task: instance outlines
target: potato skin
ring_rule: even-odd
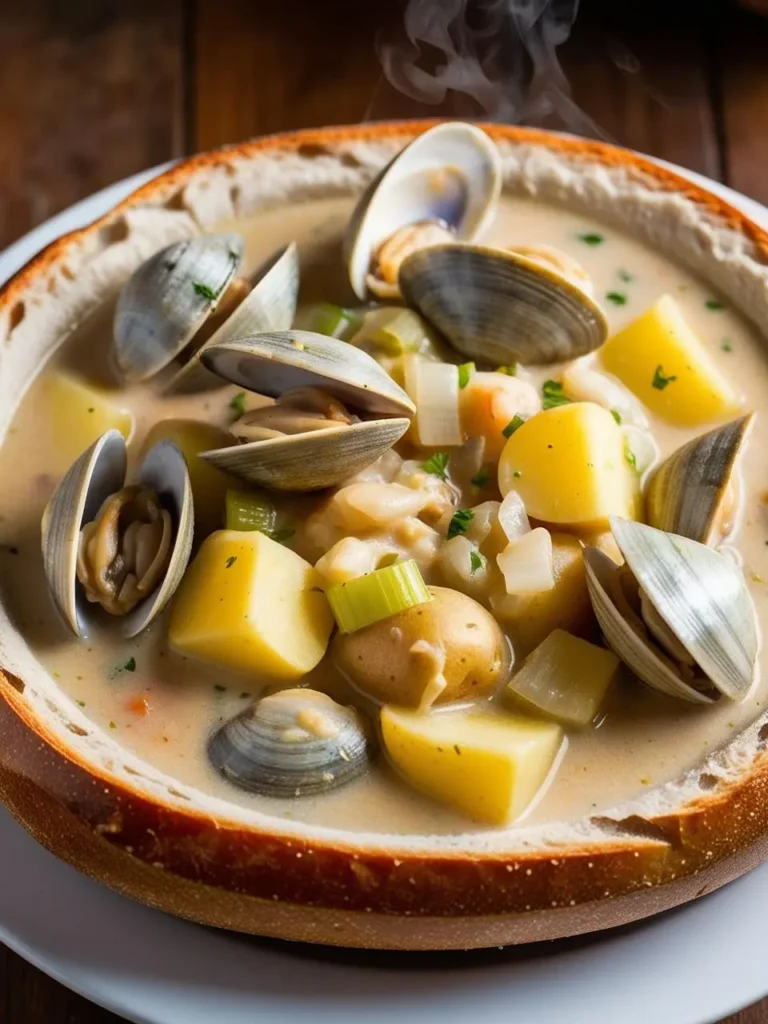
[[[492,615],[474,600],[457,591],[440,587],[430,587],[434,600],[427,604],[417,606],[351,634],[338,634],[334,644],[334,656],[338,666],[352,684],[375,700],[408,708],[418,707],[426,688],[435,675],[435,660],[427,654],[410,651],[419,640],[445,653],[444,676],[447,684],[434,702],[441,704],[488,694],[505,681],[511,666],[511,655],[504,635]]]

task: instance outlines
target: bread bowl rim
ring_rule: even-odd
[[[9,744],[0,769],[0,796],[27,828],[54,851],[123,891],[195,920],[292,937],[303,937],[307,923],[270,931],[267,923],[250,928],[246,919],[259,917],[252,901],[316,911],[325,934],[315,941],[349,941],[330,927],[334,916],[367,915],[364,937],[349,944],[454,945],[448,930],[437,940],[422,939],[410,928],[411,937],[375,939],[393,930],[381,920],[388,917],[452,921],[470,919],[456,945],[479,945],[520,940],[538,915],[547,937],[608,926],[678,902],[729,879],[738,866],[758,857],[763,833],[759,812],[767,778],[762,721],[747,730],[727,748],[745,747],[740,770],[723,767],[723,755],[691,773],[709,781],[684,801],[661,806],[653,815],[632,804],[564,842],[563,836],[538,847],[464,849],[444,843],[419,848],[405,841],[383,843],[386,837],[314,836],[312,828],[287,829],[281,821],[264,830],[241,827],[230,817],[207,814],[159,799],[132,783],[81,760],[25,701],[21,679],[0,670],[0,715]],[[101,219],[52,243],[20,270],[0,293],[0,323],[25,299],[31,288],[78,246],[141,205],[174,201],[199,173],[215,172],[239,160],[258,161],[260,156],[303,152],[307,161],[341,153],[345,145],[405,141],[435,121],[309,130],[273,136],[184,159],[137,190]],[[674,172],[623,149],[538,130],[484,125],[499,143],[541,151],[642,181],[650,194],[676,197],[698,212],[703,222],[739,236],[761,274],[768,261],[768,233],[727,203]],[[224,893],[237,894],[250,909],[244,922],[233,910],[229,922],[212,906]],[[61,813],[82,839],[73,851],[52,822]],[[150,867],[155,885],[136,882],[137,863]],[[118,854],[119,868],[97,870],[94,866]],[[639,901],[632,895],[652,889],[656,898]],[[503,917],[499,932],[480,922]],[[754,309],[745,309],[760,320],[759,299]],[[580,919],[564,926],[564,914]]]

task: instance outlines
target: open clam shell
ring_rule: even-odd
[[[210,338],[189,359],[174,375],[165,387],[167,392],[188,393],[222,387],[222,379],[204,367],[200,353],[212,345],[258,333],[288,330],[293,323],[297,309],[300,277],[298,251],[294,242],[274,253],[250,278],[251,290],[233,312]]]
[[[344,248],[350,283],[357,296],[363,300],[369,295],[369,275],[374,255],[380,246],[402,227],[424,223],[442,224],[458,239],[471,239],[479,233],[493,212],[501,189],[501,169],[499,152],[492,140],[480,129],[464,122],[446,122],[426,131],[407,146],[386,166],[368,187],[355,208],[346,232]],[[398,288],[394,286],[389,297],[398,297]]]
[[[59,484],[43,514],[42,549],[45,573],[54,602],[66,622],[76,635],[86,637],[103,618],[87,600],[77,577],[77,562],[81,527],[95,519],[104,501],[124,487],[127,464],[126,441],[117,430],[110,430],[91,446],[73,465]],[[171,598],[182,578],[190,556],[194,527],[193,497],[186,462],[180,450],[172,442],[165,441],[151,447],[137,473],[137,482],[156,492],[163,507],[170,513],[174,534],[168,566],[158,586],[129,613],[115,620],[116,628],[125,637],[135,636],[150,624]]]
[[[594,610],[609,646],[646,684],[669,695],[696,703],[708,703],[722,695],[737,702],[747,695],[755,679],[759,639],[755,611],[741,571],[733,563],[702,543],[612,516],[611,525],[613,536],[648,606],[643,610],[640,629],[630,621],[635,617],[617,601],[614,575],[622,570],[597,548],[585,551],[588,587]],[[675,662],[679,651],[693,670],[684,678]]]
[[[706,544],[717,538],[718,528],[734,509],[727,507],[735,502],[735,472],[739,454],[750,432],[754,415],[749,414],[695,438],[675,451],[656,469],[648,482],[645,493],[646,517],[650,525],[667,532],[681,535]]]
[[[184,349],[214,310],[240,267],[244,249],[243,239],[238,234],[215,234],[195,237],[172,245],[157,253],[138,268],[122,288],[115,311],[113,335],[116,364],[127,381],[142,381],[156,374]]]
[[[311,332],[291,331],[265,334],[212,344],[202,353],[202,362],[224,379],[254,392],[277,398],[298,388],[317,388],[353,409],[378,417],[344,426],[330,419],[327,428],[271,438],[200,453],[200,458],[251,483],[279,490],[308,491],[334,486],[369,465],[395,444],[408,428],[415,407],[408,396],[368,354],[341,341]]]
[[[607,320],[599,305],[580,287],[546,263],[512,251],[457,243],[424,248],[407,256],[400,268],[399,282],[404,298],[462,354],[484,363],[497,365],[517,362],[526,365],[542,365],[571,360],[597,349],[608,337]]]
[[[329,791],[360,777],[368,768],[372,758],[372,746],[355,710],[338,704],[325,694],[309,689],[296,688],[281,691],[261,699],[221,727],[209,741],[208,754],[212,765],[231,782],[240,788],[266,796],[280,798],[306,796]]]

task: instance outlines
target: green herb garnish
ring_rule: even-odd
[[[521,475],[521,471],[517,470],[516,469],[513,473],[513,477],[516,478],[520,478],[522,474]]]
[[[458,383],[459,389],[463,389],[467,386],[472,375],[475,371],[475,365],[473,361],[458,365]]]
[[[715,311],[720,311],[725,309],[726,307],[722,301],[714,299],[709,299],[705,301],[705,306],[708,310]]]
[[[652,382],[652,388],[659,390],[663,390],[671,383],[677,380],[677,375],[666,376],[661,365],[656,367],[656,368]]]
[[[721,343],[721,350],[727,353],[733,352],[733,347],[730,341],[726,340]]]
[[[296,530],[286,527],[275,529],[270,535],[271,539],[279,543],[282,543],[294,536]]]
[[[546,380],[542,387],[543,401],[543,409],[546,410],[566,404],[570,404],[571,400],[565,395],[562,383],[552,380]]]
[[[246,410],[245,407],[245,392],[240,392],[231,399],[228,407],[240,417],[244,415]]]
[[[125,663],[122,667],[123,671],[135,672],[136,668],[136,661],[134,657],[130,657]]]
[[[628,283],[634,280],[634,276],[625,270],[623,269],[618,269],[618,276],[623,282]]]
[[[470,575],[473,576],[478,571],[484,568],[486,561],[483,555],[476,551],[472,551],[470,554]]]
[[[202,282],[195,281],[191,284],[196,294],[212,302],[216,300],[218,293]]]
[[[426,461],[422,464],[422,468],[428,473],[439,477],[443,480],[446,480],[447,476],[446,472],[450,457],[448,453],[444,452],[436,452]]]
[[[476,475],[471,478],[471,484],[476,487],[481,488],[485,486],[490,478],[490,474],[487,467],[483,467]]]
[[[525,418],[517,414],[516,414],[510,422],[503,428],[502,433],[505,438],[511,437],[525,422]]]
[[[627,462],[634,471],[637,472],[637,463],[635,454],[627,447],[625,450],[625,457]]]
[[[516,362],[511,364],[498,366],[495,371],[513,377],[517,376],[517,366]]]
[[[470,509],[460,509],[455,512],[449,524],[447,535],[447,539],[451,539],[456,536],[463,535],[467,530],[474,517],[474,512]]]
[[[614,409],[610,410],[612,416],[617,424],[620,425],[622,424],[622,417],[620,413]]]
[[[237,556],[230,556],[226,561],[226,566],[225,566],[227,569],[231,567],[237,560]]]
[[[627,296],[621,292],[613,291],[606,294],[606,299],[615,305],[622,306],[627,303]]]
[[[605,240],[603,235],[596,233],[591,233],[580,234],[578,237],[582,242],[590,246],[596,246],[602,244]]]

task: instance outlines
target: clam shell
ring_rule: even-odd
[[[411,416],[416,412],[413,402],[372,357],[365,352],[337,339],[307,331],[286,331],[253,335],[209,344],[200,356],[207,369],[237,386],[275,398],[293,388],[307,386],[320,388],[353,409],[377,415]]]
[[[72,631],[81,638],[87,636],[103,619],[97,606],[91,605],[85,598],[77,578],[77,554],[81,527],[96,516],[104,500],[124,486],[127,464],[126,442],[118,430],[110,430],[92,445],[73,465],[58,485],[44,513],[42,527],[42,549],[44,570],[55,605]],[[175,529],[175,540],[168,569],[159,587],[129,614],[115,620],[116,628],[123,636],[132,637],[142,631],[164,607],[181,581],[189,558],[193,539],[194,515],[192,492],[186,463],[181,452],[173,443],[164,441],[151,448],[143,461],[138,474],[138,481],[155,490],[172,517]]]
[[[261,699],[221,727],[208,742],[208,756],[214,767],[228,780],[242,789],[275,798],[297,797],[325,792],[350,782],[366,771],[372,758],[372,750],[356,712],[335,702],[324,694],[309,689],[289,689]]]
[[[464,122],[446,122],[426,131],[407,146],[388,164],[370,184],[357,204],[346,231],[344,249],[350,282],[355,293],[361,300],[367,297],[366,277],[369,271],[372,255],[382,242],[403,226],[425,220],[438,219],[453,228],[460,239],[471,239],[480,232],[493,212],[501,189],[501,169],[499,152],[492,140],[480,129]],[[435,191],[433,175],[445,169],[461,176],[455,179],[464,187]]]
[[[214,309],[238,270],[244,250],[244,240],[237,234],[201,235],[175,244],[157,253],[138,268],[122,288],[116,307],[114,321],[114,351],[117,365],[127,381],[142,381],[159,372],[186,346]]]
[[[681,535],[705,544],[711,541],[735,469],[739,453],[750,431],[753,418],[752,413],[728,423],[694,439],[677,450],[658,467],[650,478],[645,491],[646,519],[650,525],[667,532]]]
[[[250,483],[277,490],[296,491],[310,491],[335,486],[368,466],[392,447],[406,433],[411,421],[406,418],[391,418],[370,421],[255,442],[199,453],[207,462]]]
[[[598,304],[580,287],[544,263],[511,251],[457,243],[424,248],[409,255],[401,264],[399,282],[405,300],[446,337],[457,352],[484,363],[497,365],[516,362],[526,365],[541,365],[571,360],[597,349],[608,337],[608,323]]]
[[[299,259],[296,244],[291,243],[272,255],[251,278],[252,289],[243,301],[211,337],[170,380],[165,388],[167,392],[188,393],[222,387],[222,379],[203,366],[199,355],[211,345],[257,333],[288,330],[295,319],[299,292]]]

